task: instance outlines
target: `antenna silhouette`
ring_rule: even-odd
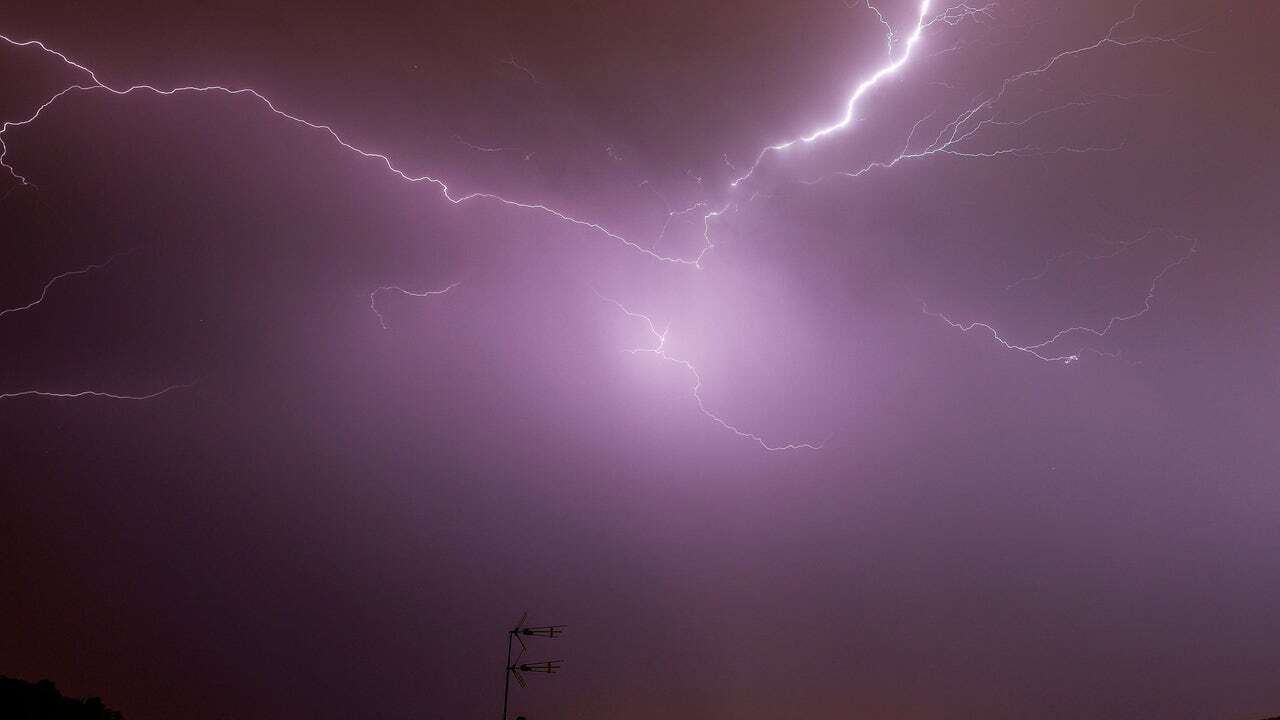
[[[528,612],[525,612],[515,626],[507,632],[508,636],[507,658],[504,682],[504,694],[502,720],[507,720],[510,681],[513,676],[521,688],[527,688],[527,683],[522,673],[533,673],[556,674],[560,669],[562,660],[554,660],[520,663],[528,647],[522,637],[558,638],[563,632],[564,625],[525,626]],[[512,657],[513,641],[518,642],[521,650],[513,662]]]

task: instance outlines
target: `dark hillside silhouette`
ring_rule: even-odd
[[[36,683],[0,676],[0,718],[7,720],[124,720],[120,713],[106,707],[100,698],[96,697],[81,700],[62,696],[52,681],[45,679]]]

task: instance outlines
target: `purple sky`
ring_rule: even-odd
[[[1276,50],[1265,32],[1280,20],[1270,3],[1102,0],[931,7],[922,19],[916,2],[661,2],[291,3],[25,3],[0,17],[1,222],[0,229],[0,675],[54,679],[67,693],[99,695],[130,718],[490,718],[500,711],[504,630],[522,614],[570,628],[530,658],[564,657],[564,673],[513,691],[513,710],[536,720],[556,718],[1241,718],[1280,713],[1280,447],[1280,361]],[[859,82],[900,63],[861,95],[843,116]]]

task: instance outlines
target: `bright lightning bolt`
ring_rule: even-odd
[[[808,144],[844,129],[852,124],[858,101],[884,78],[895,73],[907,64],[915,47],[919,42],[925,30],[936,22],[943,22],[949,25],[955,24],[964,16],[985,12],[987,8],[974,9],[966,5],[949,8],[940,15],[930,17],[931,0],[923,0],[916,23],[905,41],[901,56],[878,69],[857,85],[845,104],[844,112],[837,121],[794,139],[763,148],[745,173],[731,182],[729,186],[734,187],[751,177],[766,155],[782,151],[799,144]],[[883,24],[888,27],[880,11],[868,3]]]
[[[915,136],[923,124],[932,118],[932,114],[922,118],[913,125],[901,150],[891,159],[870,162],[857,169],[836,173],[845,177],[858,178],[874,170],[888,170],[905,161],[938,155],[975,159],[1006,156],[1025,157],[1043,157],[1065,153],[1114,152],[1124,149],[1124,142],[1106,146],[1078,146],[1066,144],[1050,147],[1032,145],[1004,146],[984,150],[968,148],[966,143],[980,137],[987,128],[1022,128],[1048,115],[1109,100],[1122,101],[1132,99],[1127,96],[1102,95],[1084,98],[1034,112],[1018,119],[1000,119],[997,107],[1013,86],[1021,81],[1047,73],[1064,59],[1086,54],[1107,47],[1129,47],[1153,44],[1169,44],[1192,50],[1182,41],[1201,30],[1199,26],[1168,35],[1145,35],[1128,39],[1117,39],[1116,33],[1135,18],[1139,4],[1127,17],[1114,23],[1103,38],[1091,44],[1057,53],[1040,65],[1005,78],[995,93],[961,112],[943,126],[932,141],[922,148],[911,150]]]
[[[659,331],[652,318],[644,314],[630,310],[620,302],[595,291],[601,300],[614,306],[628,317],[641,320],[654,341],[654,346],[628,349],[624,351],[633,354],[651,354],[665,361],[680,367],[688,373],[693,381],[691,393],[700,412],[721,427],[740,437],[752,441],[767,451],[818,450],[823,448],[827,440],[819,442],[790,443],[779,445],[769,443],[760,435],[741,429],[707,407],[701,395],[704,380],[698,370],[690,361],[674,357],[667,352],[666,347],[669,326]]]
[[[1103,37],[1092,43],[1056,53],[1041,64],[1005,78],[995,93],[965,109],[944,125],[935,138],[922,149],[911,150],[915,135],[932,114],[917,121],[910,131],[901,151],[891,159],[871,162],[857,169],[837,174],[857,178],[877,169],[890,169],[905,161],[938,155],[975,159],[1005,156],[1040,157],[1065,153],[1112,152],[1123,149],[1123,143],[1105,146],[1087,146],[1061,145],[1050,147],[1024,145],[983,150],[962,147],[990,127],[1023,127],[1047,115],[1109,99],[1125,100],[1130,98],[1119,96],[1097,96],[1075,101],[1032,113],[1020,119],[1006,121],[998,116],[997,107],[1013,86],[1025,80],[1046,74],[1063,60],[1097,51],[1105,47],[1125,48],[1143,45],[1168,44],[1197,52],[1204,52],[1186,44],[1185,40],[1203,29],[1203,23],[1166,35],[1142,35],[1128,39],[1117,37],[1123,27],[1136,19],[1140,1],[1127,16],[1115,22]],[[938,23],[953,26],[968,18],[986,17],[993,6],[974,7],[964,4],[950,7],[938,14],[930,14],[931,0],[924,0],[911,34],[907,37],[901,56],[878,69],[858,84],[846,103],[844,112],[837,121],[800,137],[763,148],[745,173],[731,182],[730,186],[735,187],[752,176],[766,156],[802,144],[808,144],[849,127],[853,122],[858,101],[884,78],[895,73],[907,64],[926,30]],[[873,11],[882,25],[889,27],[881,11],[868,2],[867,7]]]
[[[663,262],[702,268],[703,257],[714,247],[709,238],[711,220],[731,209],[731,203],[704,215],[706,245],[695,258],[670,257],[616,233],[599,223],[571,216],[542,203],[513,200],[486,191],[455,195],[445,181],[427,174],[412,175],[396,166],[389,156],[352,145],[328,124],[311,121],[279,109],[271,100],[252,88],[233,89],[223,86],[182,86],[165,90],[146,84],[117,89],[102,82],[94,71],[38,40],[17,41],[0,33],[0,39],[16,47],[36,47],[87,76],[93,82],[88,85],[74,84],[53,95],[26,119],[0,124],[0,162],[20,183],[29,184],[6,160],[8,149],[3,136],[9,129],[33,123],[52,104],[71,92],[104,91],[123,96],[140,90],[166,96],[182,93],[217,93],[252,96],[275,115],[327,134],[342,147],[361,156],[381,163],[387,170],[406,182],[434,184],[449,202],[456,205],[472,200],[488,200],[512,207],[543,212],[569,224],[601,234],[629,248]],[[924,150],[913,152],[905,150],[892,160],[873,163],[860,170],[844,174],[858,176],[876,167],[892,167],[902,160],[943,153],[974,158],[1004,155],[1041,156],[1054,153],[1120,149],[1116,147],[1080,148],[1065,146],[1052,149],[1021,147],[987,151],[962,151],[955,146],[991,124],[1004,124],[992,117],[981,117],[973,127],[968,124],[1003,97],[1009,87],[1020,80],[1047,72],[1060,60],[1109,45],[1124,46],[1154,43],[1172,43],[1186,47],[1182,40],[1199,30],[1194,28],[1172,36],[1143,36],[1123,41],[1114,37],[1121,27],[1136,18],[1137,5],[1128,17],[1116,22],[1104,37],[1091,45],[1060,52],[1041,66],[1007,78],[996,95],[964,112],[941,131],[937,140]],[[860,81],[847,99],[843,114],[834,122],[795,139],[762,148],[748,170],[729,184],[733,189],[752,176],[766,155],[800,144],[807,144],[851,126],[859,100],[886,77],[905,67],[926,30],[939,23],[954,27],[966,18],[987,16],[992,6],[974,7],[962,3],[931,15],[932,0],[923,0],[914,26],[904,42],[902,54]],[[868,1],[867,6],[893,34],[880,10]],[[520,68],[512,56],[507,63]]]

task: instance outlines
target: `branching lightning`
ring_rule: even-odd
[[[917,21],[905,40],[901,56],[878,69],[856,85],[854,90],[846,101],[844,111],[837,121],[791,140],[767,146],[760,151],[746,172],[732,181],[730,187],[736,187],[751,177],[767,154],[783,151],[799,144],[808,144],[849,127],[853,122],[858,101],[884,78],[894,74],[907,64],[915,47],[920,41],[926,29],[938,22],[954,25],[966,17],[983,14],[992,7],[974,8],[964,4],[951,7],[936,15],[931,15],[931,0],[922,0]],[[874,11],[882,24],[887,25],[881,12],[868,2],[867,7]],[[892,49],[892,30],[890,29],[890,44]]]
[[[458,205],[475,200],[487,200],[510,207],[540,212],[577,227],[595,232],[656,260],[679,265],[698,266],[702,257],[691,259],[665,256],[617,234],[599,223],[571,216],[542,203],[513,200],[488,192],[455,193],[443,179],[426,174],[414,175],[398,167],[388,155],[364,149],[349,142],[330,125],[309,120],[282,110],[269,98],[253,88],[234,88],[218,85],[190,85],[164,89],[145,84],[117,88],[102,82],[92,69],[71,59],[65,54],[38,40],[18,41],[0,33],[0,39],[17,48],[36,47],[88,78],[89,82],[69,85],[53,95],[43,103],[28,118],[0,123],[0,167],[4,167],[16,181],[24,185],[30,184],[29,180],[7,162],[8,148],[3,137],[10,129],[34,123],[51,106],[67,95],[74,93],[105,92],[118,96],[127,96],[141,91],[163,96],[196,93],[217,93],[232,96],[245,96],[254,99],[275,115],[294,123],[326,134],[341,147],[364,158],[377,161],[388,171],[405,182],[434,185],[448,202]]]
[[[880,25],[884,28],[886,44],[890,59],[891,61],[896,37],[891,25],[888,22],[884,15],[878,7],[872,4],[871,0],[864,0],[866,8],[875,14]],[[846,0],[846,5],[850,7],[855,7]]]
[[[143,84],[118,89],[101,81],[94,70],[37,40],[18,41],[0,33],[0,40],[19,48],[36,47],[87,77],[90,84],[73,84],[54,94],[25,119],[0,124],[0,163],[18,182],[29,185],[29,181],[7,162],[7,148],[4,137],[9,129],[34,123],[47,108],[69,93],[103,91],[122,96],[140,91],[166,96],[187,93],[216,93],[253,98],[279,117],[329,135],[338,145],[365,158],[378,161],[387,170],[406,182],[433,184],[450,203],[457,205],[473,200],[489,200],[506,206],[544,213],[575,226],[600,234],[659,261],[701,268],[704,257],[713,245],[709,241],[695,258],[667,256],[612,231],[600,223],[569,215],[543,203],[513,200],[489,192],[455,193],[444,180],[428,174],[414,175],[402,170],[387,155],[352,145],[331,126],[283,111],[271,100],[253,88],[233,88],[217,85],[190,85],[165,89]],[[1125,40],[1115,37],[1121,28],[1136,17],[1137,5],[1129,16],[1115,23],[1104,37],[1089,45],[1060,52],[1041,65],[1005,79],[996,94],[961,113],[940,131],[934,141],[922,150],[909,149],[920,122],[914,126],[904,149],[897,157],[844,173],[856,177],[875,168],[889,168],[904,160],[939,154],[977,158],[1004,155],[1041,156],[1054,153],[1120,149],[1120,145],[1097,148],[1065,146],[1053,148],[1017,147],[983,151],[957,148],[988,126],[1024,124],[1046,114],[1075,104],[1038,112],[1020,121],[1004,121],[995,116],[994,107],[1014,83],[1045,73],[1063,59],[1109,46],[1128,46],[1156,43],[1171,43],[1188,48],[1183,41],[1200,29],[1194,28],[1170,35],[1146,35]],[[915,24],[902,42],[902,53],[894,60],[892,50],[897,36],[881,11],[867,0],[866,5],[886,28],[891,60],[857,83],[845,102],[843,114],[835,121],[800,137],[762,148],[745,172],[728,184],[732,190],[751,177],[766,156],[802,144],[809,144],[845,129],[853,123],[858,102],[883,79],[900,71],[908,62],[927,29],[939,24],[955,26],[967,19],[988,17],[993,5],[976,7],[961,3],[933,13],[933,0],[922,0]],[[731,209],[731,202],[704,214],[705,224]],[[511,55],[503,63],[535,77]],[[488,152],[499,149],[467,144],[475,149]],[[704,202],[689,208],[708,208]]]
[[[942,126],[932,141],[922,148],[912,149],[916,133],[937,113],[930,113],[913,125],[901,150],[889,159],[870,162],[858,168],[841,172],[836,175],[857,178],[877,169],[890,169],[905,161],[938,155],[975,159],[1008,156],[1040,158],[1063,153],[1112,152],[1123,150],[1124,142],[1103,146],[1082,146],[1063,144],[1048,147],[1033,145],[1001,146],[985,149],[972,148],[967,145],[989,128],[1024,127],[1048,115],[1106,100],[1128,100],[1127,96],[1101,95],[1090,96],[1038,111],[1017,119],[1003,119],[997,109],[1011,88],[1023,81],[1046,74],[1062,61],[1110,47],[1124,48],[1144,45],[1167,44],[1198,52],[1204,52],[1186,44],[1188,38],[1203,30],[1202,23],[1172,33],[1121,38],[1119,34],[1126,25],[1135,20],[1141,4],[1140,0],[1127,16],[1115,22],[1101,38],[1092,43],[1058,52],[1039,65],[1006,77],[993,94],[967,107]],[[843,130],[853,124],[858,101],[886,77],[894,74],[906,65],[926,30],[939,23],[954,26],[967,19],[988,17],[993,5],[978,7],[960,4],[931,15],[931,0],[923,0],[915,25],[905,41],[901,56],[892,60],[892,47],[896,37],[879,9],[867,2],[867,6],[888,29],[891,61],[860,82],[847,100],[844,112],[837,121],[799,137],[763,148],[745,173],[730,182],[733,188],[749,179],[768,155],[813,142]],[[825,178],[805,182],[812,185]]]
[[[47,109],[70,94],[103,92],[122,97],[142,92],[163,96],[212,93],[251,99],[278,117],[326,135],[341,148],[376,163],[405,183],[433,185],[450,204],[458,205],[475,200],[538,213],[605,238],[658,262],[701,269],[706,256],[715,246],[711,235],[714,221],[740,205],[731,195],[754,176],[766,158],[797,146],[810,145],[851,127],[864,97],[887,78],[898,73],[912,60],[928,29],[941,25],[953,27],[967,21],[989,21],[994,5],[974,6],[962,3],[934,11],[933,0],[921,0],[913,25],[904,33],[896,32],[883,12],[870,0],[861,1],[884,29],[888,60],[855,82],[836,119],[795,138],[763,147],[742,172],[725,154],[724,163],[736,177],[726,187],[731,198],[714,206],[704,199],[675,209],[651,186],[666,207],[667,217],[652,243],[625,238],[599,222],[570,215],[542,202],[515,200],[488,192],[458,192],[442,179],[429,174],[412,174],[400,168],[388,155],[354,145],[330,125],[287,112],[257,90],[216,85],[185,85],[167,89],[145,84],[117,88],[101,81],[95,71],[39,40],[18,41],[0,33],[0,39],[15,48],[35,48],[60,61],[83,79],[52,94],[26,118],[0,123],[0,165],[22,186],[31,182],[8,162],[7,131],[35,123]],[[1116,96],[1088,96],[1011,119],[1001,112],[1003,101],[1013,86],[1048,73],[1066,60],[1109,47],[1169,44],[1199,52],[1184,41],[1202,28],[1194,27],[1165,35],[1120,36],[1124,28],[1136,18],[1140,2],[1127,17],[1120,19],[1096,42],[1056,53],[1040,64],[1004,78],[993,93],[955,113],[922,147],[916,140],[940,113],[935,111],[915,121],[896,155],[805,183],[809,184],[837,176],[859,178],[875,170],[887,170],[909,160],[938,156],[971,158],[1038,157],[1067,153],[1115,152],[1124,148],[1123,141],[1107,145],[1017,145],[977,146],[974,142],[996,129],[1024,128],[1048,116],[1103,101],[1129,99]],[[1064,328],[1033,344],[1015,344],[989,323],[959,323],[921,303],[922,311],[965,333],[980,328],[1008,350],[1024,353],[1046,362],[1074,363],[1083,351],[1112,355],[1084,345],[1062,353],[1054,349],[1072,336],[1104,337],[1117,325],[1140,317],[1150,311],[1158,286],[1167,274],[1190,259],[1199,249],[1194,241],[1187,253],[1164,267],[1152,280],[1141,308],[1131,313],[1115,315],[1098,327],[1082,325]],[[703,378],[692,362],[671,356],[666,349],[668,329],[660,330],[649,316],[632,311],[616,300],[599,295],[630,318],[642,320],[654,341],[652,346],[628,350],[634,354],[649,353],[684,369],[692,379],[692,394],[700,412],[720,426],[771,451],[821,448],[825,442],[775,445],[726,421],[707,407],[701,395]],[[695,257],[670,256],[659,249],[673,220],[695,213],[702,214],[703,246]],[[175,385],[149,395],[120,395],[95,391],[60,393],[32,390],[0,394],[0,399],[27,396],[64,398],[97,397],[141,400],[155,397],[186,385]],[[394,285],[379,286],[369,293],[369,305],[383,329],[389,328],[377,305],[379,295],[392,292],[419,298],[448,294],[456,283],[439,290],[413,291]],[[27,305],[0,310],[0,316],[29,309],[43,301],[52,285],[64,278],[103,268],[109,261],[56,275],[44,287],[39,297]],[[1042,278],[1070,252],[1049,259],[1040,274],[1016,280],[1008,289]],[[510,52],[502,62],[538,84],[538,78]],[[491,153],[514,149],[482,146],[456,138],[475,151]],[[959,45],[925,57],[935,59],[959,50]],[[755,189],[747,203],[761,194]]]
[[[837,173],[841,177],[858,178],[875,170],[888,170],[903,162],[938,155],[966,158],[991,158],[1007,156],[1040,158],[1065,153],[1115,152],[1124,149],[1124,142],[1101,146],[1086,146],[1063,144],[1048,147],[1028,144],[981,149],[969,147],[970,142],[983,136],[983,131],[992,128],[1020,128],[1053,114],[1106,101],[1126,101],[1132,97],[1113,95],[1093,95],[1033,112],[1020,118],[1003,120],[997,108],[1013,86],[1023,80],[1048,73],[1059,61],[1110,46],[1123,47],[1161,43],[1187,47],[1182,41],[1199,31],[1199,27],[1168,35],[1149,35],[1123,40],[1115,38],[1116,33],[1136,16],[1136,7],[1130,16],[1113,24],[1106,36],[1092,44],[1058,53],[1039,66],[1005,78],[994,94],[968,107],[942,126],[931,142],[913,151],[914,139],[921,126],[933,118],[933,114],[925,116],[913,125],[901,150],[889,159],[869,162],[858,168]]]
[[[995,327],[987,322],[960,323],[943,313],[930,310],[925,302],[921,300],[921,309],[924,314],[940,319],[952,327],[967,333],[978,328],[986,332],[1000,345],[1008,350],[1027,354],[1041,361],[1068,364],[1081,360],[1081,352],[1089,351],[1097,354],[1115,357],[1114,353],[1107,353],[1085,346],[1079,346],[1070,351],[1058,352],[1051,348],[1072,335],[1084,335],[1102,339],[1118,325],[1146,315],[1152,308],[1159,284],[1173,270],[1189,261],[1199,250],[1198,240],[1177,236],[1190,244],[1188,250],[1181,256],[1165,265],[1152,279],[1140,308],[1130,313],[1112,316],[1099,326],[1076,325],[1058,330],[1043,340],[1032,344],[1019,344],[1010,340]]]

